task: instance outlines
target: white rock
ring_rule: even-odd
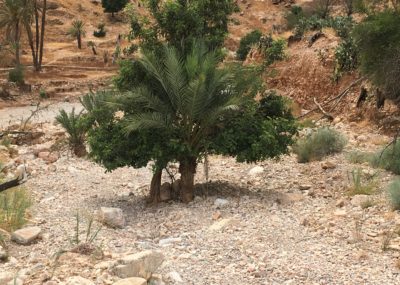
[[[217,198],[214,203],[214,206],[217,208],[223,208],[227,206],[228,206],[229,202],[228,200],[220,198]]]
[[[132,278],[128,278],[117,281],[118,282],[113,283],[113,285],[147,285],[147,280],[139,277],[130,277]]]
[[[119,208],[118,208],[101,207],[99,213],[98,211],[99,220],[104,224],[114,228],[124,228],[125,226],[125,218],[123,214],[123,211]]]
[[[16,231],[12,233],[11,239],[17,243],[19,244],[26,245],[31,243],[39,237],[41,233],[41,228],[37,227],[27,227]]]
[[[228,218],[224,218],[226,219],[222,219],[218,221],[217,221],[210,226],[209,229],[211,231],[219,231],[226,227],[228,225],[232,222],[232,219]]]
[[[66,285],[94,285],[94,281],[93,283],[92,281],[87,279],[80,276],[75,276],[67,278],[66,283]]]
[[[14,274],[11,272],[0,272],[0,284],[6,284],[10,281],[14,279]]]
[[[248,175],[253,176],[259,175],[260,174],[264,172],[264,168],[260,166],[257,166],[253,167],[253,168],[249,170]]]
[[[183,283],[183,280],[178,272],[175,271],[171,271],[173,272],[169,272],[166,276],[166,280],[167,279],[174,283]]]
[[[159,245],[162,246],[166,246],[170,245],[174,243],[178,243],[182,241],[182,239],[180,238],[164,238],[166,239],[162,239],[159,241]]]
[[[147,250],[139,253],[128,255],[118,260],[116,265],[113,270],[114,274],[121,278],[138,277],[149,279],[152,275],[164,261],[164,257],[162,253],[157,251]]]

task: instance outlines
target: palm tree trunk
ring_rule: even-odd
[[[43,0],[42,15],[41,29],[40,38],[39,56],[38,63],[38,72],[41,68],[43,56],[44,42],[45,32],[46,18],[47,4],[47,0]]]
[[[20,32],[19,27],[19,21],[17,21],[15,28],[15,53],[16,65],[19,66],[20,64],[20,55],[19,40],[19,36]]]
[[[78,33],[77,38],[78,48],[81,49],[81,35],[79,34]]]
[[[196,158],[190,157],[180,161],[179,171],[181,175],[180,191],[180,195],[182,200],[184,203],[188,203],[193,200],[194,196],[194,179],[197,165]]]
[[[156,170],[153,175],[151,182],[150,189],[150,196],[148,200],[148,203],[151,204],[158,204],[160,201],[160,189],[161,185],[162,169],[160,170]]]
[[[35,48],[33,38],[33,34],[31,28],[28,23],[25,23],[26,27],[27,34],[28,38],[28,42],[31,49],[32,57],[33,67],[34,65],[35,70],[37,70],[37,64],[38,66],[37,57],[37,50],[35,50]]]

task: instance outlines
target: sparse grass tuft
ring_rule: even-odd
[[[400,210],[400,178],[396,178],[390,185],[389,183],[388,190],[389,196],[391,203],[392,206],[394,210]]]
[[[19,187],[14,189],[10,189],[0,194],[0,228],[6,231],[10,232],[15,230],[23,226],[26,222],[26,210],[32,205],[31,198],[24,187]]]
[[[304,138],[300,139],[297,143],[293,148],[293,150],[297,155],[298,162],[303,163],[309,162],[315,160],[320,160],[326,156],[329,155],[341,152],[346,144],[346,140],[344,136],[335,130],[325,127],[319,129],[313,133]]]
[[[351,172],[352,187],[349,189],[348,193],[350,196],[359,195],[370,195],[374,193],[376,188],[376,184],[374,180],[370,179],[364,182],[363,179],[362,170],[360,169],[356,169]]]
[[[346,157],[349,162],[356,164],[369,163],[373,160],[374,154],[369,152],[364,152],[360,151],[356,150],[358,151],[352,151],[347,154]]]
[[[400,141],[398,140],[392,144],[376,154],[374,156],[371,161],[371,165],[375,167],[378,167],[383,168],[396,174],[400,174]]]

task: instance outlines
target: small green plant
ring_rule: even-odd
[[[261,39],[262,35],[261,31],[257,30],[254,30],[242,37],[240,41],[239,47],[236,53],[236,56],[238,60],[245,60],[247,56],[251,49],[251,46],[255,44],[259,43],[260,39]]]
[[[99,38],[104,37],[106,36],[106,32],[105,25],[104,23],[99,23],[101,24],[98,24],[97,28],[98,29],[93,32],[93,36],[97,37]]]
[[[40,89],[39,93],[39,97],[42,99],[47,99],[48,97],[48,96],[45,90],[44,89]]]
[[[400,210],[400,178],[398,178],[393,181],[393,182],[389,184],[388,188],[388,192],[391,203],[392,206],[394,210]]]
[[[381,151],[375,154],[371,162],[372,166],[382,168],[392,172],[396,174],[400,174],[400,141],[396,140]]]
[[[68,140],[70,146],[74,153],[79,157],[86,155],[85,140],[86,134],[91,126],[90,118],[81,112],[76,115],[74,107],[69,114],[65,110],[61,110],[58,116],[57,114],[56,120],[66,131],[69,135]]]
[[[17,66],[9,71],[8,78],[9,82],[12,82],[17,84],[18,85],[23,85],[24,83],[24,70],[22,66],[21,65]]]
[[[32,205],[31,198],[24,187],[18,187],[13,189],[10,189],[0,194],[0,228],[6,231],[13,231],[19,228],[25,224],[26,220],[26,211]]]
[[[373,179],[369,179],[369,181],[364,182],[363,180],[363,176],[362,171],[359,167],[358,169],[352,171],[351,173],[351,177],[352,185],[347,193],[351,196],[358,195],[370,195],[374,193],[376,186]]]
[[[302,7],[294,5],[294,6],[291,7],[290,12],[289,12],[285,15],[286,23],[287,21],[286,26],[288,29],[292,29],[296,27],[299,24],[300,20],[304,18],[305,17],[304,14]]]
[[[341,152],[346,144],[346,140],[344,136],[335,130],[325,127],[317,129],[318,130],[307,136],[298,140],[295,146],[294,144],[293,150],[297,155],[298,162],[303,163],[309,162],[315,160],[320,160],[326,156],[329,155]]]

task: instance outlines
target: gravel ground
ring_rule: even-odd
[[[98,285],[112,284],[115,277],[95,266],[102,261],[147,249],[157,249],[162,251],[166,258],[158,273],[164,276],[176,270],[183,279],[183,284],[203,285],[282,284],[400,284],[399,256],[400,238],[395,232],[400,222],[400,213],[391,211],[383,189],[393,176],[383,171],[379,171],[379,191],[372,196],[372,206],[364,209],[354,203],[352,198],[345,193],[349,186],[349,172],[359,166],[368,171],[375,171],[364,165],[355,165],[348,162],[343,154],[328,158],[335,168],[324,170],[319,162],[298,165],[294,156],[285,156],[279,161],[267,161],[256,165],[240,164],[229,158],[212,157],[210,161],[210,184],[204,184],[203,167],[199,165],[197,195],[195,201],[187,205],[175,202],[163,203],[156,207],[146,207],[145,197],[151,176],[149,168],[138,169],[124,168],[111,173],[87,160],[74,158],[64,153],[57,162],[50,164],[32,156],[32,147],[20,147],[20,157],[27,159],[32,174],[26,186],[32,193],[35,203],[31,210],[32,219],[29,223],[39,225],[44,233],[41,240],[29,246],[11,244],[10,251],[12,257],[8,263],[0,264],[0,270],[15,272],[22,269],[30,270],[23,284],[40,284],[54,272],[54,280],[61,283],[69,276],[79,275],[92,280]],[[67,253],[60,258],[57,267],[54,267],[54,254],[61,250],[71,248],[69,241],[74,235],[76,211],[91,215],[102,206],[117,207],[123,209],[128,225],[123,229],[102,228],[94,242],[105,252],[102,260],[79,254]],[[375,131],[363,128],[364,134],[357,134],[356,126],[339,123],[335,126],[347,135],[350,140],[345,152],[355,149],[376,149],[388,138],[371,134]],[[225,199],[229,203],[218,209],[214,204],[217,198]],[[388,240],[388,250],[382,251],[383,240]],[[251,174],[255,167],[259,170],[257,174]]]

